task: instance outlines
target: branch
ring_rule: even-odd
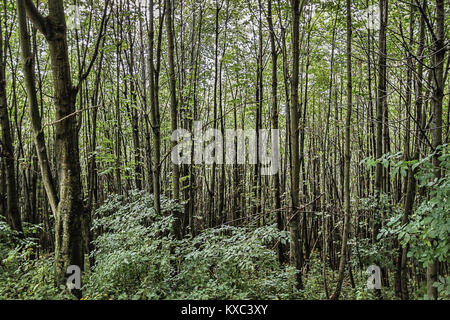
[[[21,0],[24,2],[26,9],[27,15],[37,29],[42,32],[44,36],[47,36],[48,34],[46,19],[39,11],[34,4],[32,0]]]
[[[303,205],[304,206],[298,207],[286,207],[289,208],[296,210],[296,212],[288,219],[287,224],[288,226],[290,222],[294,217],[296,217],[298,213],[299,213],[310,205],[317,201],[319,199],[325,194],[323,193],[319,195],[318,196],[308,203]],[[282,210],[286,208],[280,208],[282,209],[278,209],[278,210]]]
[[[446,64],[445,72],[444,76],[443,83],[446,83],[446,80],[449,72],[450,66],[450,55],[448,55],[447,66]],[[445,45],[448,46],[449,46],[449,44]],[[447,50],[449,50],[448,48]]]
[[[45,127],[55,125],[59,123],[64,121],[65,120],[78,114],[85,111],[96,108],[101,108],[102,106],[100,105],[96,105],[98,106],[92,106],[87,108],[81,109],[78,110],[59,119],[53,122],[47,123],[43,126]]]
[[[110,0],[106,0],[105,6],[102,18],[101,23],[99,34],[96,43],[93,56],[86,71],[80,77],[78,83],[75,88],[75,93],[77,93],[81,85],[82,81],[84,81],[88,76],[93,66],[98,54],[101,41],[104,35],[104,30],[107,23],[109,19],[109,15],[107,15],[107,10]]]
[[[424,9],[420,3],[416,0],[416,8],[417,6],[420,12],[423,17],[427,27],[428,28],[433,40],[433,42],[437,42],[437,38],[435,34],[432,26]]]

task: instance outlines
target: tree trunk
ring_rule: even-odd
[[[268,2],[268,13],[267,18],[269,27],[270,35],[271,50],[272,66],[272,126],[274,130],[278,130],[278,110],[277,87],[278,83],[277,76],[277,62],[278,56],[275,39],[275,33],[273,25],[272,14],[272,1],[270,0]],[[281,208],[280,176],[279,170],[277,171],[273,177],[274,189],[274,208],[276,211],[276,216],[277,226],[280,231],[284,231]],[[277,250],[278,258],[280,264],[284,264],[283,244],[279,241]]]
[[[302,278],[303,256],[302,244],[300,241],[300,232],[299,228],[300,220],[299,184],[300,170],[299,147],[299,97],[298,93],[299,75],[299,30],[300,18],[303,7],[303,0],[301,4],[299,0],[291,0],[292,18],[292,63],[293,67],[292,71],[291,88],[290,126],[291,164],[291,199],[292,213],[289,222],[289,228],[291,236],[290,253],[291,264],[297,269],[298,273],[296,274],[297,288],[303,288]]]
[[[1,131],[0,150],[1,152],[0,157],[4,164],[6,176],[6,214],[9,223],[12,229],[22,233],[22,225],[18,200],[18,195],[16,187],[15,164],[15,160],[13,142],[10,125],[7,102],[5,70],[5,65],[6,59],[4,58],[3,45],[3,22],[0,16],[0,119]],[[7,38],[5,42],[9,41]]]
[[[169,81],[170,87],[171,125],[172,132],[178,129],[178,111],[177,106],[176,83],[176,79],[174,55],[174,35],[172,15],[172,0],[165,0],[167,13],[166,24],[168,51],[168,56],[170,77]],[[178,201],[180,198],[180,181],[179,165],[173,162],[172,168],[173,198]],[[173,232],[177,238],[182,238],[181,229],[181,212],[175,212],[175,216],[173,228]],[[172,141],[172,147],[176,147],[177,141]]]
[[[434,170],[434,175],[436,179],[441,179],[441,173],[440,162],[439,158],[442,152],[441,150],[437,150],[438,146],[442,145],[442,112],[444,88],[443,70],[445,54],[444,42],[445,38],[445,15],[444,0],[436,0],[436,29],[434,43],[434,53],[432,58],[433,64],[433,93],[431,102],[432,104],[433,117],[432,132],[432,143],[433,151],[436,151],[432,159]],[[438,269],[438,262],[433,260],[427,267],[427,293],[429,298],[436,299],[438,295],[437,288],[432,285],[437,281]]]
[[[347,49],[346,53],[347,59],[347,109],[345,127],[345,140],[344,159],[345,163],[344,174],[344,189],[345,211],[343,231],[339,269],[338,282],[334,293],[331,299],[338,299],[341,291],[343,281],[346,262],[348,254],[347,242],[351,217],[350,198],[350,164],[351,160],[350,145],[350,133],[352,104],[352,61],[351,57],[352,43],[352,28],[351,5],[351,0],[347,0],[346,4],[347,10]]]
[[[23,0],[18,0],[17,3],[18,19],[20,35],[21,51],[22,63],[26,88],[28,99],[28,105],[34,137],[34,142],[37,153],[43,183],[53,215],[56,217],[57,207],[59,201],[54,179],[51,172],[50,163],[48,157],[44,134],[41,122],[41,116],[39,112],[39,108],[36,93],[36,88],[32,53],[31,50],[30,40],[27,28],[26,14]]]
[[[63,0],[48,0],[49,17],[43,17],[38,11],[31,0],[25,0],[26,12],[33,23],[44,35],[49,45],[54,89],[54,98],[56,110],[55,135],[56,135],[55,146],[59,182],[59,202],[57,208],[55,231],[55,280],[57,285],[64,285],[67,266],[72,265],[83,266],[81,227],[81,220],[84,210],[82,199],[83,195],[80,174],[81,170],[79,160],[78,137],[76,118],[74,114],[77,90],[72,86],[72,82],[66,37],[66,27]],[[81,297],[81,292],[77,290],[72,291],[77,297]]]

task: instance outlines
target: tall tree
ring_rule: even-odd
[[[81,172],[78,141],[77,115],[75,104],[77,95],[81,82],[87,78],[97,54],[100,37],[97,42],[91,62],[84,73],[80,76],[78,85],[73,86],[68,52],[65,15],[63,0],[48,0],[48,7],[49,14],[46,18],[41,14],[31,0],[18,0],[19,7],[25,6],[26,12],[35,27],[44,35],[49,47],[53,80],[53,88],[56,119],[54,123],[55,129],[55,150],[58,161],[57,165],[59,192],[59,200],[56,212],[55,231],[55,281],[58,285],[65,283],[66,270],[69,265],[76,265],[82,268],[84,264],[82,244],[82,236],[81,219],[84,214],[83,195],[81,180]],[[100,35],[102,32],[106,14],[107,0],[102,21]],[[74,288],[73,292],[77,297],[81,297],[81,291]]]
[[[9,116],[8,111],[5,73],[6,59],[6,55],[4,51],[8,44],[9,40],[7,36],[4,43],[3,38],[3,20],[0,13],[0,107],[1,143],[1,160],[3,161],[6,175],[6,210],[7,208],[6,215],[11,226],[15,230],[22,233],[22,225],[17,190],[15,168],[15,157]],[[6,31],[4,35],[8,35]]]
[[[436,0],[436,5],[435,9],[436,17],[436,31],[432,34],[433,42],[433,54],[432,61],[433,67],[432,71],[433,77],[433,92],[431,101],[433,116],[432,139],[432,145],[435,152],[432,160],[434,169],[434,175],[436,179],[440,179],[442,175],[439,158],[443,151],[437,148],[442,145],[442,113],[444,89],[444,69],[445,47],[445,13],[444,0]],[[427,293],[429,298],[437,299],[438,294],[437,289],[433,284],[437,281],[438,269],[438,261],[433,261],[427,267]]]
[[[152,172],[153,180],[153,191],[155,202],[155,209],[158,214],[160,213],[160,197],[161,193],[160,180],[160,153],[161,146],[160,119],[159,104],[157,104],[157,92],[155,84],[154,46],[154,1],[150,0],[149,3],[149,72],[150,97],[151,117],[151,124],[153,136]],[[160,24],[163,23],[161,17]]]
[[[168,51],[169,73],[170,102],[171,120],[171,127],[172,131],[176,131],[178,128],[178,112],[176,86],[176,78],[174,54],[174,34],[173,17],[172,0],[165,0],[167,13],[166,22],[167,41]],[[180,173],[179,164],[173,163],[172,168],[173,199],[180,200]],[[175,214],[173,229],[175,235],[180,239],[182,235],[181,220],[181,213],[177,211]],[[171,146],[176,147],[178,141],[173,141]]]
[[[376,156],[378,160],[383,156],[383,121],[385,105],[387,97],[386,80],[386,35],[387,13],[387,0],[379,0],[379,21],[380,25],[379,36],[378,67],[378,81],[377,94],[376,117]],[[383,166],[379,161],[376,167],[375,188],[379,196],[383,191]],[[376,221],[374,229],[374,238],[379,230],[379,218],[375,218]]]
[[[276,46],[276,42],[272,16],[272,1],[270,0],[268,2],[268,10],[267,19],[269,28],[270,36],[271,51],[272,71],[272,111],[271,109],[272,117],[272,125],[273,129],[278,130],[278,105],[277,88],[278,84],[277,75],[277,64],[278,54]],[[284,229],[283,224],[281,208],[280,174],[278,170],[274,176],[273,180],[274,188],[274,209],[276,210],[277,222],[278,229],[281,231]],[[282,244],[280,240],[277,248],[278,252],[278,259],[281,265],[284,261],[284,255],[283,251],[284,249]]]
[[[344,277],[344,273],[348,255],[347,251],[348,249],[347,244],[351,214],[350,199],[350,162],[351,164],[350,137],[351,116],[352,108],[352,29],[351,0],[346,0],[347,18],[347,47],[346,52],[347,84],[347,109],[346,114],[345,129],[344,170],[344,211],[345,209],[344,221],[339,268],[338,282],[334,293],[331,299],[338,299],[340,294]]]
[[[289,220],[289,228],[291,236],[290,249],[290,254],[291,264],[299,271],[296,275],[297,279],[297,287],[302,289],[303,285],[302,278],[303,256],[302,244],[300,240],[299,228],[300,220],[299,182],[300,174],[299,143],[299,95],[298,91],[299,81],[299,53],[300,49],[299,40],[300,17],[303,10],[304,1],[295,0],[291,0],[292,20],[292,68],[291,91],[290,122],[291,174],[291,199],[292,213]]]
[[[376,116],[376,158],[379,159],[383,156],[383,151],[387,149],[387,140],[386,130],[388,130],[387,119],[387,86],[386,73],[387,53],[386,34],[388,7],[388,0],[380,0],[379,5],[379,21],[380,25],[379,36],[378,67],[378,82],[377,93]],[[382,209],[382,194],[387,191],[385,182],[389,180],[385,174],[383,164],[378,160],[376,168],[375,187],[379,210],[374,213],[374,222],[372,236],[372,242],[374,243],[380,229],[383,216]],[[381,298],[381,290],[375,289],[379,298]]]
[[[59,200],[54,179],[51,172],[50,162],[49,162],[45,138],[42,126],[42,122],[38,104],[34,70],[33,57],[31,50],[30,38],[28,33],[26,15],[24,0],[18,0],[17,3],[18,21],[19,27],[22,63],[28,100],[28,106],[34,137],[34,142],[39,162],[41,175],[46,193],[49,200],[50,206],[54,216],[56,217],[57,213],[57,208]]]
[[[419,42],[417,50],[417,57],[419,57],[417,65],[417,71],[415,75],[416,90],[414,106],[415,106],[415,137],[414,148],[412,156],[408,157],[408,160],[419,160],[420,152],[420,142],[423,138],[421,135],[422,130],[421,125],[422,121],[423,87],[424,44],[425,38],[425,21],[423,16],[421,14],[419,21]],[[402,223],[407,224],[413,211],[413,207],[416,194],[416,181],[415,174],[417,170],[410,169],[407,174],[405,202],[404,213],[402,219]],[[407,246],[401,248],[400,263],[400,287],[401,293],[400,297],[405,300],[409,300],[409,296],[407,282]],[[424,0],[422,4],[424,6],[426,5],[426,1]],[[411,14],[415,14],[413,10]],[[414,66],[410,65],[411,69]],[[409,118],[412,115],[408,114]],[[409,54],[412,55],[411,51]]]

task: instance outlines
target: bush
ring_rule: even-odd
[[[180,271],[174,279],[177,290],[171,298],[188,299],[286,299],[299,294],[295,289],[295,271],[292,267],[281,268],[278,262],[273,247],[277,242],[288,235],[280,233],[274,226],[266,226],[254,229],[239,227],[224,226],[217,229],[210,229],[206,230],[195,238],[186,240],[179,249],[180,259]]]
[[[441,151],[439,158],[440,165],[444,174],[438,179],[434,176],[432,160],[434,153],[429,155],[420,161],[415,160],[406,162],[402,161],[394,163],[394,167],[398,170],[406,171],[408,167],[416,171],[415,176],[418,182],[418,187],[422,190],[426,191],[427,197],[420,196],[416,199],[417,205],[407,224],[402,223],[402,213],[398,213],[392,217],[387,223],[385,228],[380,231],[379,238],[390,236],[394,236],[398,238],[403,247],[408,247],[407,258],[413,258],[420,263],[424,268],[432,261],[449,262],[450,242],[450,208],[448,204],[450,196],[450,155],[447,144],[439,147],[437,151]],[[450,295],[450,286],[446,276],[440,277],[434,285],[438,288],[440,298],[448,298]]]
[[[146,296],[157,299],[166,296],[169,288],[163,277],[170,273],[170,246],[174,242],[169,232],[174,218],[166,213],[172,209],[182,210],[183,208],[174,202],[166,199],[162,200],[161,206],[163,215],[158,216],[153,207],[153,196],[143,192],[131,192],[128,198],[115,195],[110,197],[103,206],[98,209],[92,226],[95,232],[101,231],[95,242],[96,249],[93,253],[96,263],[88,279],[85,287],[87,297],[104,297],[124,299],[139,298]]]
[[[7,299],[74,299],[64,287],[60,288],[55,287],[54,283],[53,260],[53,256],[41,257],[38,259],[33,259],[36,255],[37,239],[31,236],[39,229],[39,225],[24,224],[24,228],[25,238],[18,237],[18,233],[11,229],[5,221],[0,220],[0,300]]]
[[[161,205],[162,213],[159,217],[153,208],[153,196],[143,192],[132,192],[129,197],[117,196],[110,197],[101,208],[97,210],[93,225],[94,231],[103,230],[95,242],[96,248],[93,254],[97,263],[88,277],[84,287],[86,298],[135,299],[284,299],[298,295],[294,287],[294,270],[290,267],[282,268],[277,261],[273,247],[277,241],[286,241],[287,233],[280,233],[273,225],[254,229],[225,226],[215,229],[206,230],[194,238],[190,237],[180,240],[174,239],[170,232],[173,220],[171,213],[174,209],[183,210],[182,206],[163,197]]]

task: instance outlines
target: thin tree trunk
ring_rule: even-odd
[[[5,67],[6,59],[4,55],[3,32],[3,22],[0,14],[0,118],[1,134],[0,147],[2,151],[1,160],[3,161],[6,175],[6,205],[8,221],[12,229],[22,233],[22,225],[19,205],[18,202],[18,196],[16,183],[14,150],[7,104],[6,80],[5,75]],[[6,43],[9,41],[7,38]]]
[[[278,54],[275,41],[275,33],[273,25],[272,14],[272,1],[270,0],[268,2],[268,13],[267,18],[269,27],[270,35],[271,50],[272,66],[272,126],[274,130],[278,130],[278,109],[277,88],[278,84],[277,75],[277,64]],[[274,208],[276,211],[276,216],[277,226],[280,231],[284,230],[281,208],[280,176],[279,170],[277,171],[273,177],[274,189]],[[283,244],[279,241],[277,250],[279,263],[282,264],[284,263]]]
[[[347,49],[346,53],[347,59],[347,107],[345,127],[345,141],[344,158],[345,162],[344,175],[344,191],[345,211],[344,222],[339,269],[338,282],[334,293],[331,299],[338,299],[340,294],[344,277],[345,267],[348,254],[347,242],[351,217],[350,198],[350,164],[351,160],[350,145],[350,133],[352,104],[352,61],[351,57],[352,43],[352,28],[351,5],[351,0],[347,0],[346,4],[347,10]]]
[[[169,81],[170,87],[170,93],[171,127],[172,131],[178,130],[178,110],[177,106],[176,83],[176,79],[174,55],[174,41],[172,13],[172,0],[165,0],[167,13],[166,24],[168,51],[168,56],[170,77]],[[172,169],[173,198],[178,201],[180,198],[180,180],[179,165],[173,162]],[[175,212],[175,216],[173,228],[173,231],[177,238],[182,238],[181,229],[181,212]],[[178,141],[173,141],[171,146],[176,147]]]
[[[441,173],[440,162],[439,158],[442,152],[441,150],[437,150],[438,146],[442,145],[442,112],[444,89],[443,69],[445,54],[444,46],[445,34],[445,15],[444,0],[436,0],[436,29],[434,43],[434,53],[432,58],[433,64],[433,93],[431,102],[432,104],[433,117],[432,132],[432,147],[436,152],[432,159],[434,170],[434,175],[436,179],[440,179],[442,174]],[[438,271],[438,262],[433,260],[427,267],[427,294],[429,298],[437,299],[438,295],[437,288],[432,285],[437,281]]]
[[[289,228],[291,237],[290,250],[290,254],[291,264],[297,269],[298,273],[296,274],[297,288],[303,288],[302,278],[303,256],[302,244],[300,238],[300,229],[299,231],[300,219],[299,182],[300,170],[299,147],[299,97],[298,93],[299,75],[299,30],[300,18],[304,3],[297,0],[291,0],[292,18],[292,63],[293,67],[292,71],[291,88],[290,123],[291,165],[291,193],[292,213],[289,222]]]

